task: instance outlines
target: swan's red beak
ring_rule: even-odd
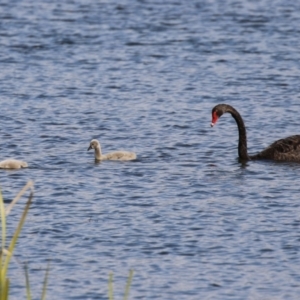
[[[215,125],[219,118],[216,111],[212,113],[212,118],[211,127],[213,127]]]

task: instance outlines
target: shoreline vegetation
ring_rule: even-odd
[[[0,264],[0,300],[9,300],[9,291],[11,284],[11,280],[7,277],[7,273],[10,262],[13,255],[18,238],[22,229],[31,204],[33,199],[34,191],[34,186],[33,181],[29,181],[20,191],[8,206],[5,208],[3,197],[0,191],[0,206],[1,228],[1,241]],[[25,193],[29,189],[30,193],[21,217],[18,224],[16,229],[9,244],[8,248],[6,248],[7,233],[6,230],[6,219],[10,212],[14,206]],[[28,265],[26,262],[24,265],[26,289],[27,300],[32,300],[31,292],[28,269]],[[132,282],[133,274],[133,270],[130,270],[125,288],[123,300],[128,300],[130,288]],[[50,262],[49,260],[47,267],[44,279],[42,294],[40,299],[45,300],[48,281],[48,277],[50,268]],[[113,273],[110,273],[108,283],[108,300],[114,300]]]

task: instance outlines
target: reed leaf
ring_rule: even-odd
[[[109,300],[113,300],[114,299],[113,292],[113,274],[112,271],[109,275],[108,290],[108,294]]]
[[[25,271],[26,285],[26,288],[27,300],[31,300],[32,299],[31,296],[30,281],[29,282],[28,266],[26,262],[24,267]]]
[[[3,294],[1,294],[1,300],[3,299],[4,300],[8,300],[9,294],[9,288],[10,282],[8,278],[6,278],[5,281],[4,287]]]
[[[8,284],[6,278],[6,273],[3,267],[5,256],[4,258],[4,254],[8,254],[5,251],[6,237],[6,220],[5,209],[2,194],[0,191],[0,206],[1,226],[2,236],[1,247],[0,266],[0,293],[1,300],[7,299],[7,288]]]
[[[46,291],[48,283],[48,278],[50,266],[50,262],[49,260],[47,267],[44,280],[43,287],[42,295],[41,300],[45,300],[46,298]]]
[[[31,203],[33,196],[33,182],[29,181],[24,187],[17,195],[7,208],[6,210],[4,204],[2,195],[0,190],[0,213],[1,221],[2,239],[1,243],[0,264],[0,300],[8,300],[9,294],[10,280],[6,277],[7,275],[8,267],[18,238],[23,225]],[[6,217],[10,212],[13,207],[20,198],[30,187],[31,189],[31,193],[27,202],[21,218],[10,242],[8,249],[5,248],[6,244]],[[31,300],[28,271],[26,265],[26,279],[28,288],[27,291],[27,299]]]
[[[129,274],[125,288],[124,296],[123,298],[124,300],[128,300],[130,288],[132,282],[134,270],[130,270]],[[109,275],[108,288],[108,296],[109,300],[113,300],[114,299],[113,290],[113,274],[112,271]]]
[[[134,271],[132,270],[130,270],[129,275],[125,289],[124,298],[122,299],[127,300],[128,300],[130,289],[130,288],[132,281]]]
[[[7,216],[10,212],[13,207],[25,192],[30,188],[31,188],[31,192],[33,192],[33,181],[28,181],[28,182],[20,191],[13,200],[7,207],[5,211],[6,215]]]
[[[12,239],[9,246],[8,251],[9,252],[5,259],[4,265],[2,270],[4,277],[6,277],[8,266],[14,249],[21,230],[25,221],[28,211],[32,201],[33,196],[33,192],[31,191],[29,198],[27,202],[16,230],[15,231]]]
[[[2,250],[5,248],[6,240],[6,216],[4,203],[1,191],[0,194],[0,211],[1,219],[2,237],[2,242],[1,246]]]

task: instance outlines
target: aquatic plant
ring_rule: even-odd
[[[128,300],[130,288],[133,276],[133,270],[130,270],[129,274],[125,288],[124,296],[123,298],[124,300]],[[113,290],[113,273],[110,273],[109,277],[108,286],[108,296],[109,300],[113,300],[114,299]]]
[[[20,191],[11,203],[5,208],[2,193],[0,193],[0,209],[1,225],[2,237],[1,241],[0,264],[0,300],[8,300],[9,298],[10,280],[7,276],[8,268],[20,233],[23,226],[33,198],[33,182],[29,181]],[[13,207],[21,197],[29,188],[30,190],[30,194],[27,201],[21,217],[18,224],[16,229],[9,244],[8,248],[6,248],[6,218],[10,212]],[[27,300],[32,299],[30,290],[29,279],[27,268],[27,264],[25,264],[26,289],[27,291]],[[46,295],[46,289],[48,274],[49,264],[46,272],[43,289],[42,295],[41,299],[45,299]]]
[[[7,276],[8,267],[10,262],[19,236],[23,226],[33,198],[33,182],[29,181],[21,190],[10,204],[5,208],[5,207],[1,191],[0,194],[0,206],[1,228],[2,233],[0,259],[0,300],[8,300],[9,298],[10,280]],[[6,217],[10,212],[13,207],[21,197],[29,188],[30,190],[30,194],[27,201],[21,217],[17,227],[9,244],[8,248],[6,248]],[[28,270],[28,266],[25,262],[24,267],[26,284],[26,288],[27,300],[32,300]],[[133,276],[133,270],[130,270],[128,278],[126,285],[123,299],[128,300],[130,288]],[[108,296],[109,300],[114,300],[113,291],[113,273],[109,274],[108,291]],[[42,293],[41,298],[42,300],[46,300],[46,292],[48,280],[49,266],[49,262],[48,264],[44,280]]]

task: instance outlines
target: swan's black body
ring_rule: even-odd
[[[239,133],[239,141],[238,148],[239,158],[242,160],[267,159],[279,161],[291,161],[300,162],[300,135],[296,135],[288,137],[284,139],[277,140],[268,147],[255,155],[248,155],[247,146],[247,142],[246,131],[243,119],[236,109],[229,105],[225,104],[220,104],[215,106],[212,110],[212,121],[211,126],[214,126],[220,116],[221,117],[224,113],[230,113],[235,120],[237,124]]]

